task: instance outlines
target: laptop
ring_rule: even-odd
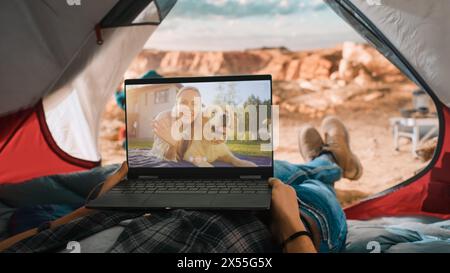
[[[272,91],[271,75],[251,75],[249,76],[228,76],[173,78],[135,79],[125,81],[126,121],[126,152],[129,171],[125,180],[121,182],[107,193],[88,203],[87,207],[95,209],[116,209],[139,210],[162,209],[229,210],[266,210],[270,208],[271,190],[268,184],[268,178],[273,176]]]

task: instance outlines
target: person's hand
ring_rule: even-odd
[[[128,166],[127,161],[123,162],[120,168],[113,174],[108,177],[103,184],[103,185],[98,195],[99,196],[103,194],[108,191],[122,181],[126,176],[128,172]]]
[[[269,179],[269,184],[272,188],[272,202],[271,207],[272,223],[271,230],[276,240],[280,243],[287,239],[291,235],[299,231],[306,230],[300,218],[300,213],[298,205],[296,192],[292,187],[283,183],[279,180],[274,178]]]
[[[166,119],[155,119],[153,122],[153,129],[155,134],[162,139],[171,146],[175,146],[176,144],[176,140],[172,137],[170,120]]]

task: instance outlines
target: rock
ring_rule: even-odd
[[[351,42],[347,42],[340,46],[333,48],[310,51],[292,52],[285,48],[266,48],[241,51],[228,51],[224,52],[214,51],[168,51],[144,50],[134,61],[126,75],[129,78],[137,77],[150,69],[156,69],[165,75],[195,75],[258,74],[271,74],[274,80],[287,81],[299,80],[326,79],[334,81],[340,81],[340,85],[349,83],[359,76],[360,70],[369,71],[369,77],[379,80],[385,80],[391,83],[404,81],[405,77],[388,61],[374,49],[367,45]]]
[[[284,48],[266,48],[241,51],[168,51],[144,50],[133,62],[126,74],[125,78],[136,78],[151,69],[155,69],[164,76],[230,75],[235,74],[272,74],[274,95],[273,102],[289,113],[299,112],[317,116],[334,109],[335,106],[340,105],[357,96],[364,95],[363,100],[369,102],[382,97],[384,93],[377,92],[366,94],[369,89],[380,91],[383,84],[392,84],[398,82],[404,82],[406,78],[378,52],[367,45],[351,42],[347,42],[334,48],[306,51],[294,52]],[[105,118],[112,120],[124,120],[124,114],[115,104],[113,100],[106,106]]]
[[[337,82],[337,86],[343,88],[341,87],[345,87],[346,83],[344,80],[338,80]]]
[[[230,74],[246,74],[254,72],[259,69],[263,69],[267,65],[268,59],[266,55],[247,51],[213,52],[182,52],[178,51],[162,52],[165,54],[162,57],[158,54],[154,59],[152,56],[155,51],[143,51],[142,56],[148,60],[153,60],[147,62],[154,64],[154,68],[156,68],[163,73],[172,73],[175,71],[181,71],[199,75]]]
[[[335,81],[339,81],[339,71],[337,71],[333,72],[330,76],[330,80]],[[345,84],[345,81],[344,82]]]
[[[333,65],[330,61],[324,58],[317,54],[313,54],[305,58],[302,63],[300,69],[300,75],[302,79],[310,80],[313,79],[321,79],[326,78],[327,80],[330,76]]]
[[[275,105],[279,104],[281,100],[281,98],[279,96],[275,95],[273,95],[272,98],[272,103]]]
[[[344,42],[342,46],[342,59],[352,63],[360,63],[364,65],[368,65],[372,62],[374,58],[374,54],[363,44],[359,44],[354,42]]]
[[[350,61],[342,59],[339,63],[338,74],[337,74],[339,79],[343,80],[345,82],[349,82],[354,79],[355,76],[357,72],[355,70],[352,63]]]
[[[295,59],[288,63],[286,71],[285,80],[294,80],[299,78],[300,68],[301,62],[299,59]]]
[[[364,70],[359,70],[357,77],[354,78],[353,82],[361,87],[369,87],[372,85],[373,81],[372,77]]]
[[[422,143],[417,149],[416,152],[419,158],[422,162],[425,162],[431,160],[434,154],[434,152],[437,146],[438,138],[436,137]]]
[[[294,104],[293,104],[286,103],[282,104],[282,107],[286,109],[287,111],[291,112],[295,112],[297,108],[298,107]]]
[[[319,92],[323,90],[321,86],[317,84],[313,84],[311,81],[303,80],[299,80],[298,83],[300,88],[313,91],[315,92]]]
[[[372,93],[371,93],[363,97],[363,99],[365,102],[369,102],[380,98],[384,96],[384,93],[380,92],[381,91],[377,91]]]
[[[268,61],[266,65],[262,69],[258,70],[255,74],[270,74],[274,80],[285,80],[286,76],[286,71],[288,67],[291,60],[292,56],[281,52],[276,52],[272,50],[270,52],[264,53],[260,52],[260,54],[266,55]],[[294,67],[290,67],[291,71],[296,69]],[[294,77],[293,73],[290,74]]]
[[[386,83],[390,84],[393,83],[405,82],[407,80],[405,76],[402,74],[394,73],[396,74],[387,74],[383,76],[383,82]]]
[[[345,42],[342,46],[342,59],[339,65],[339,74],[341,78],[347,81],[356,76],[362,68],[366,71],[370,71],[370,77],[384,80],[392,83],[405,81],[405,76],[389,61],[372,47],[364,44],[359,44],[352,42]]]

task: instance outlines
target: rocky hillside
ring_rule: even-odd
[[[335,106],[355,97],[362,97],[366,102],[381,97],[394,86],[406,82],[406,78],[389,62],[375,50],[367,45],[347,42],[334,48],[311,51],[294,52],[284,48],[266,48],[242,51],[214,52],[190,52],[145,50],[135,60],[126,75],[127,78],[138,77],[148,70],[153,69],[166,76],[174,75],[179,76],[211,75],[254,74],[271,74],[274,80],[274,102],[280,105],[283,111],[300,113],[312,116],[320,116],[333,110]]]

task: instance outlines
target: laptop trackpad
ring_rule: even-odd
[[[213,200],[212,195],[200,194],[188,194],[184,195],[180,194],[150,194],[144,203],[144,206],[156,208],[205,208],[210,207]]]
[[[271,196],[270,194],[247,194],[249,195],[241,194],[226,194],[222,195],[217,195],[212,202],[211,206],[226,209],[230,209],[243,208],[241,209],[249,208],[253,208],[266,209],[270,208],[270,204]]]

